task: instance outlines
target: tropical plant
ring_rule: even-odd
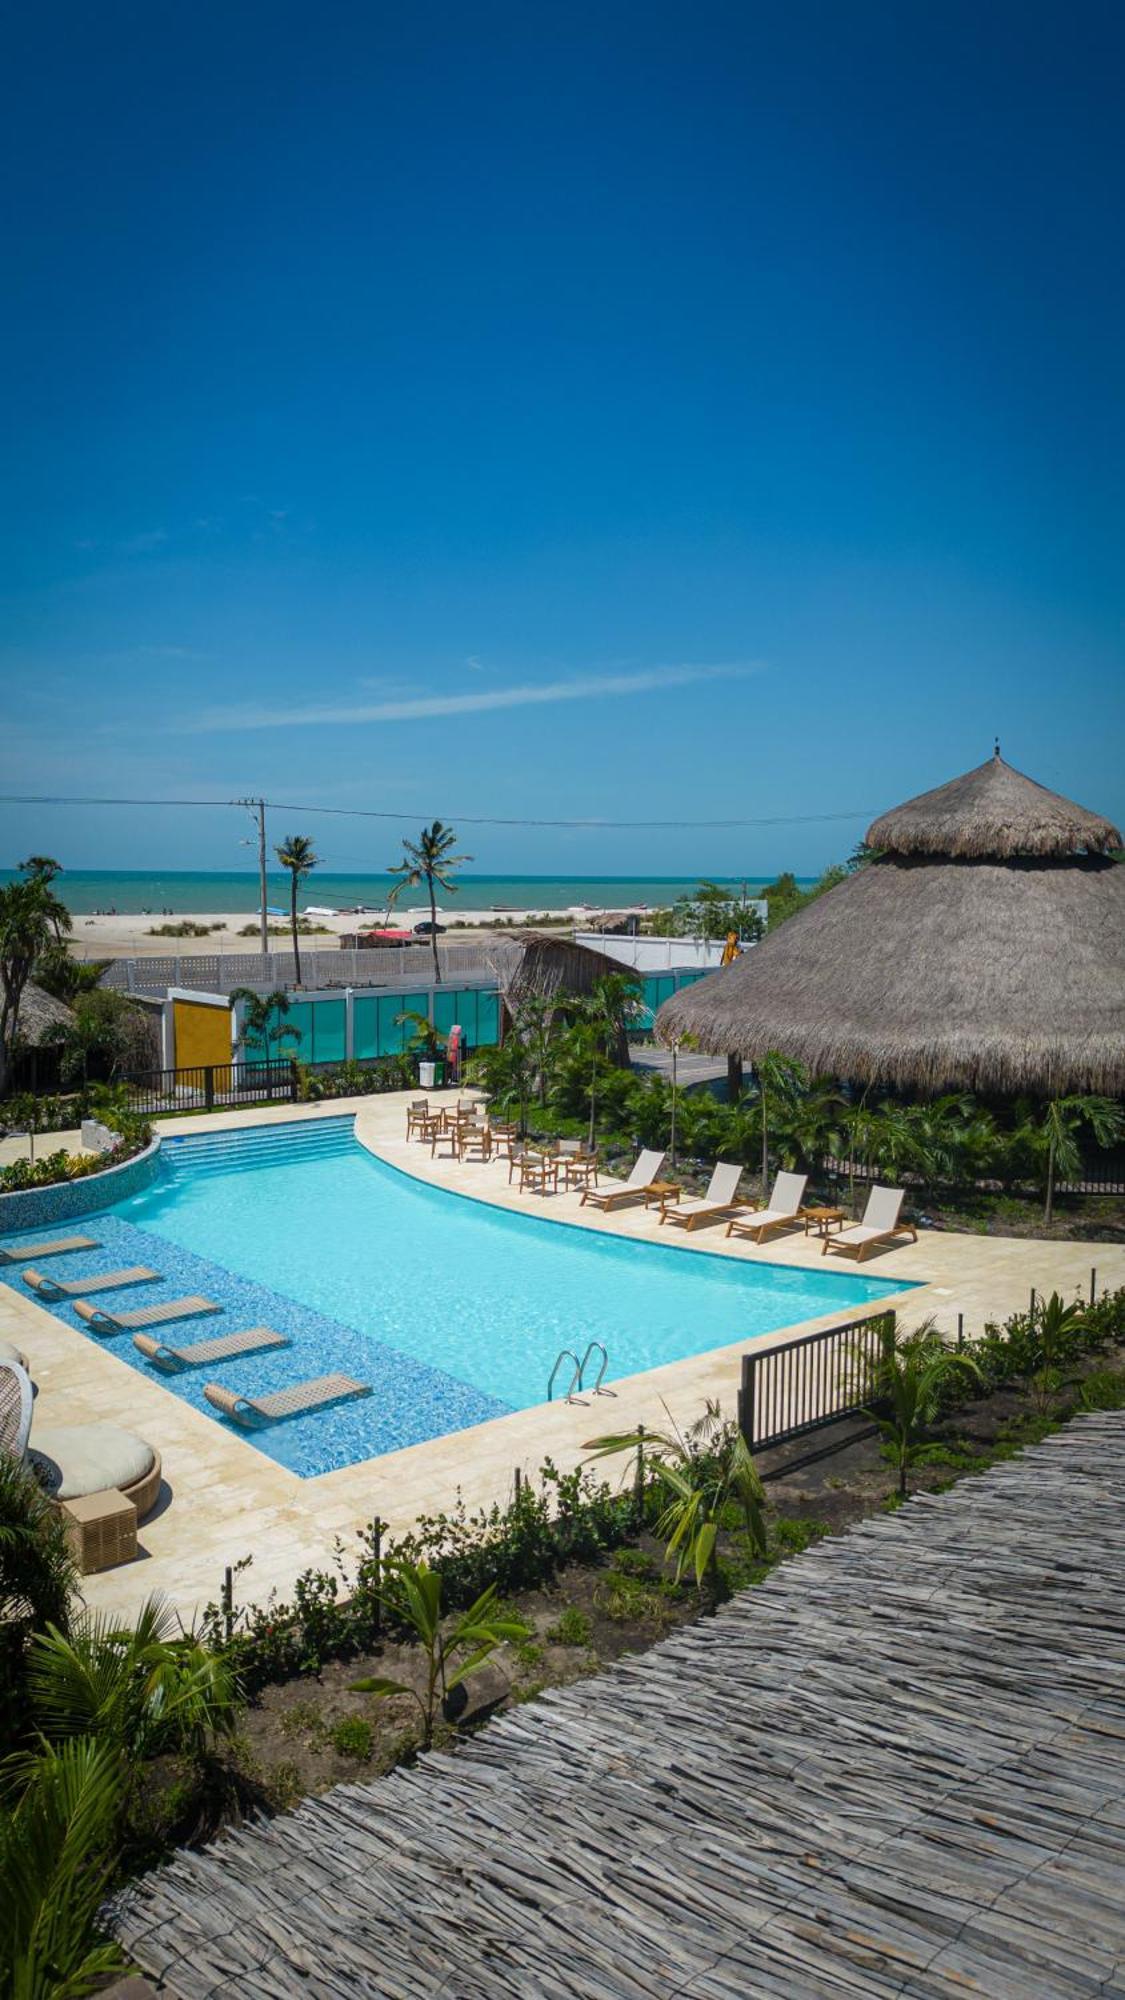
[[[477,1051],[466,1079],[486,1091],[490,1111],[505,1115],[517,1110],[520,1136],[526,1135],[528,1104],[534,1082],[531,1060],[527,1045],[517,1032],[509,1032],[502,1044]]]
[[[968,1353],[948,1348],[930,1319],[906,1336],[899,1336],[893,1316],[887,1314],[878,1324],[878,1349],[872,1387],[874,1407],[867,1413],[882,1433],[897,1474],[899,1496],[907,1495],[909,1469],[925,1445],[925,1435],[953,1393],[983,1379],[977,1363]]]
[[[64,1084],[84,1083],[88,1076],[102,1070],[112,1078],[126,1071],[150,1069],[157,1065],[155,1029],[151,1015],[142,1007],[112,989],[101,988],[75,995],[71,1021],[48,1026],[40,1038],[40,1045],[58,1047],[60,1054],[60,1073]]]
[[[446,1038],[437,1031],[428,1016],[413,1010],[404,1010],[394,1017],[396,1026],[410,1026],[411,1032],[407,1039],[404,1052],[413,1055],[420,1055],[432,1060],[441,1055],[446,1046]]]
[[[591,1153],[595,1147],[597,1094],[599,1064],[604,1061],[614,1062],[626,1041],[627,1022],[640,1011],[642,990],[636,979],[625,974],[609,973],[595,980],[588,994],[581,996],[574,1009],[580,1024],[586,1031],[590,1065],[590,1103],[588,1143]]]
[[[422,829],[418,841],[403,838],[404,859],[390,868],[389,873],[399,878],[392,888],[388,902],[388,910],[395,905],[406,890],[425,886],[430,906],[430,932],[435,984],[442,983],[437,940],[436,885],[440,886],[451,894],[457,893],[457,886],[451,879],[452,871],[472,860],[473,856],[453,853],[457,835],[436,818],[431,825]]]
[[[229,1733],[237,1717],[240,1692],[231,1664],[202,1646],[157,1593],[145,1601],[132,1627],[103,1614],[86,1610],[73,1620],[67,1633],[50,1623],[32,1637],[27,1656],[27,1687],[32,1719],[44,1739],[55,1744],[81,1737],[104,1741],[134,1764],[168,1750],[200,1755],[215,1736]]]
[[[290,923],[295,965],[295,985],[301,986],[301,974],[297,901],[300,882],[320,863],[310,838],[290,834],[275,850],[278,861],[288,871],[290,878]]]
[[[71,930],[71,916],[52,886],[60,865],[48,857],[34,856],[19,864],[19,877],[0,887],[0,1098],[4,1095],[17,1040],[22,997],[36,961]]]
[[[421,1693],[410,1683],[382,1677],[367,1677],[353,1684],[352,1691],[382,1697],[407,1696],[415,1702],[421,1715],[423,1748],[432,1746],[439,1701],[445,1718],[453,1721],[464,1708],[465,1695],[458,1704],[451,1698],[504,1641],[521,1642],[529,1637],[529,1629],[522,1621],[507,1616],[501,1611],[497,1586],[491,1583],[443,1634],[442,1628],[442,1576],[426,1564],[403,1561],[392,1568],[380,1598],[395,1620],[413,1632],[424,1653],[425,1679]]]
[[[1065,1302],[1056,1291],[1036,1309],[1031,1309],[1030,1322],[1033,1352],[1036,1364],[1028,1373],[1028,1384],[1039,1415],[1047,1414],[1055,1396],[1064,1385],[1064,1370],[1067,1362],[1077,1358],[1078,1340],[1085,1320],[1085,1309],[1081,1301]]]
[[[96,1937],[96,1915],[113,1878],[124,1780],[124,1766],[115,1745],[80,1737],[57,1748],[46,1748],[21,1770],[22,1788],[14,1803],[0,1809],[0,1995],[5,2000],[80,2000],[118,1969],[122,1962],[117,1946]]]
[[[641,1430],[598,1437],[585,1444],[595,1460],[624,1452],[632,1453],[636,1478],[641,1479],[645,1463],[655,1472],[664,1491],[664,1505],[656,1524],[656,1532],[666,1544],[666,1560],[676,1559],[675,1581],[679,1582],[689,1567],[701,1592],[706,1582],[714,1590],[717,1574],[717,1538],[733,1513],[757,1557],[766,1557],[768,1545],[762,1484],[745,1438],[736,1424],[723,1420],[719,1405],[708,1399],[702,1416],[683,1434],[670,1419],[667,1432]]]
[[[1044,1224],[1049,1227],[1052,1222],[1056,1177],[1077,1178],[1081,1170],[1079,1134],[1083,1127],[1088,1128],[1099,1146],[1107,1147],[1118,1143],[1125,1132],[1125,1114],[1119,1104],[1103,1096],[1089,1095],[1070,1095],[1052,1099],[1044,1108],[1041,1127],[1041,1140],[1046,1152],[1046,1170]]]
[[[284,989],[277,989],[264,997],[245,987],[239,987],[231,990],[228,1001],[232,1010],[241,1004],[238,1044],[239,1052],[255,1061],[269,1062],[271,1054],[285,1044],[300,1044],[301,1032],[285,1020],[290,1010],[290,999]]]
[[[25,1702],[27,1648],[32,1632],[50,1622],[65,1630],[78,1577],[66,1533],[64,1513],[50,1499],[28,1466],[9,1452],[0,1452],[0,1742],[12,1741],[22,1721]]]
[[[775,1109],[792,1108],[807,1083],[807,1074],[801,1062],[770,1050],[755,1062],[761,1120],[761,1166],[763,1199],[768,1189],[770,1172],[770,1119]]]

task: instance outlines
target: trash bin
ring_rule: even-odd
[[[422,1088],[431,1089],[435,1087],[437,1079],[436,1075],[437,1065],[434,1060],[419,1060],[419,1082]]]

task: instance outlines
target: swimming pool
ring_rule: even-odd
[[[699,1255],[513,1214],[419,1182],[376,1159],[353,1138],[351,1116],[165,1141],[159,1177],[150,1188],[84,1223],[101,1247],[65,1259],[67,1278],[144,1262],[164,1274],[160,1285],[110,1299],[125,1306],[199,1291],[223,1303],[224,1316],[184,1323],[184,1343],[237,1326],[266,1323],[293,1337],[293,1346],[165,1379],[170,1390],[204,1409],[203,1381],[214,1378],[253,1394],[337,1369],[374,1384],[372,1397],[248,1434],[258,1448],[305,1477],[544,1401],[558,1351],[600,1340],[608,1352],[607,1382],[826,1313],[849,1311],[904,1288],[902,1281]],[[148,1373],[128,1333],[112,1337],[112,1352]],[[78,1324],[71,1305],[50,1308],[70,1324]]]

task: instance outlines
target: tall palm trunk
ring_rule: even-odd
[[[1053,1135],[1049,1141],[1044,1218],[1044,1226],[1050,1226],[1053,1219],[1053,1208],[1056,1162],[1056,1143]]]
[[[762,1156],[761,1160],[762,1198],[765,1202],[769,1179],[769,1141],[768,1118],[768,1099],[764,1085],[760,1091],[762,1127]]]
[[[434,969],[435,984],[442,984],[437,938],[436,899],[433,873],[427,873],[427,882],[431,915],[431,928],[430,937]]]
[[[301,979],[297,902],[298,890],[298,877],[295,869],[291,874],[291,927],[295,966],[295,984],[300,987]]]

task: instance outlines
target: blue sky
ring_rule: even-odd
[[[68,3],[8,22],[0,143],[9,214],[0,332],[5,407],[0,498],[0,790],[230,797],[247,793],[413,814],[689,819],[854,813],[849,821],[718,834],[473,831],[479,869],[666,873],[812,870],[850,847],[870,813],[981,761],[999,730],[1006,756],[1046,783],[1122,816],[1125,287],[1118,242],[1125,176],[1119,119],[1125,15],[1117,4],[586,5],[81,7]],[[44,845],[72,866],[240,866],[241,815],[2,808],[0,864]],[[380,866],[395,852],[396,828],[308,821],[333,866]]]

